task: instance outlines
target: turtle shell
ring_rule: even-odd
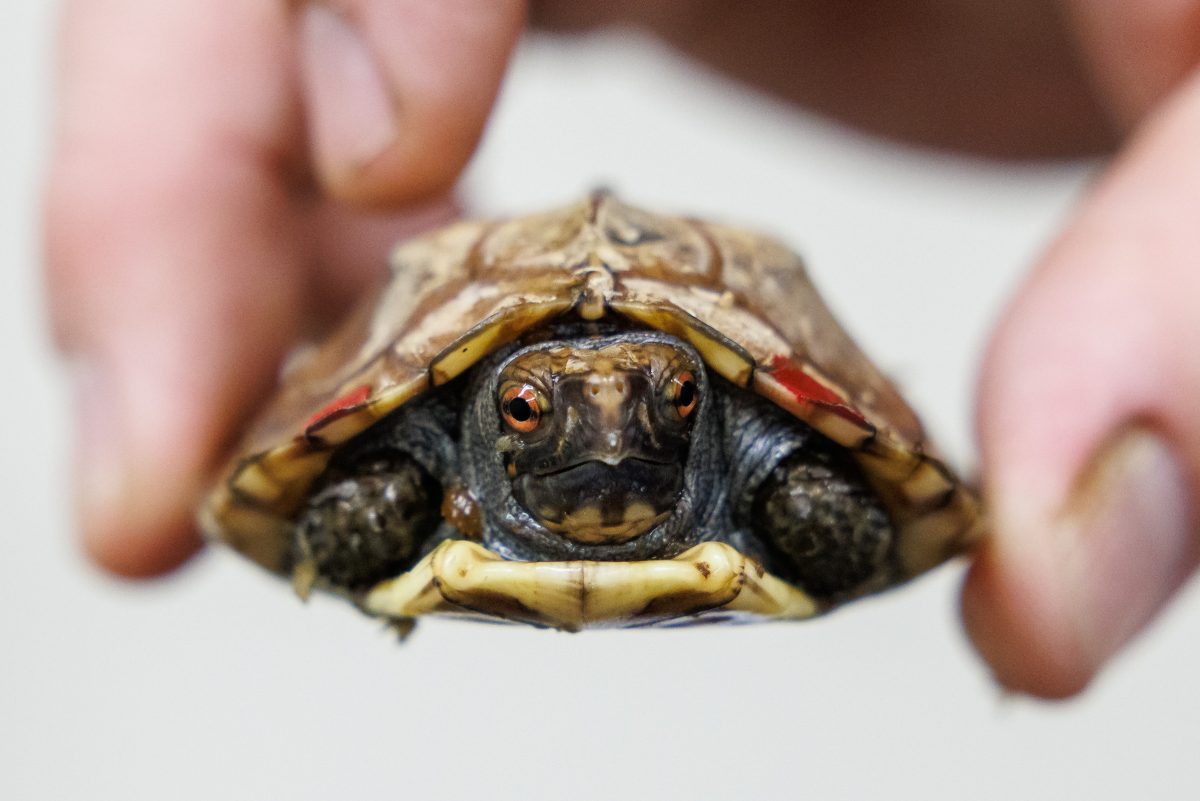
[[[283,371],[280,391],[253,426],[201,509],[203,529],[271,570],[283,571],[295,516],[336,448],[413,398],[460,375],[487,354],[551,319],[570,314],[590,321],[615,316],[686,339],[718,375],[767,398],[851,452],[888,509],[895,527],[897,556],[906,578],[940,563],[975,539],[981,527],[977,498],[931,452],[920,422],[890,382],[870,363],[834,319],[809,281],[800,258],[773,239],[733,227],[646,212],[601,192],[567,208],[505,221],[461,222],[401,245],[393,254],[391,281],[325,345],[295,353]]]

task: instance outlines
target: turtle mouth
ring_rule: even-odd
[[[624,542],[648,531],[666,519],[678,501],[683,483],[683,470],[679,464],[627,456],[614,465],[594,458],[544,473],[520,475],[513,480],[513,497],[548,529],[574,541],[591,544]]]
[[[675,462],[651,458],[644,456],[623,456],[616,459],[589,456],[564,465],[544,468],[534,474],[539,478],[563,475],[593,465],[604,467],[617,468],[624,466],[633,471],[641,469],[651,469],[655,467],[679,467]]]

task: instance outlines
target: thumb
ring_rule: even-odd
[[[969,632],[1000,681],[1011,688],[1049,697],[1077,693],[1125,642],[1147,624],[1195,567],[1200,550],[1200,359],[1200,268],[1200,230],[1194,217],[1200,201],[1200,78],[1198,74],[1155,113],[1084,205],[1077,218],[1019,296],[1000,327],[985,366],[980,394],[980,428],[986,483],[997,530],[972,569],[964,594],[964,615]]]
[[[321,184],[336,198],[358,203],[395,205],[423,198],[450,186],[473,152],[498,91],[508,59],[524,23],[525,3],[519,0],[353,0],[321,2],[313,0],[300,7],[298,25],[301,79],[312,157]]]

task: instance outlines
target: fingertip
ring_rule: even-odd
[[[1007,690],[1046,699],[1066,699],[1083,691],[1095,675],[1073,652],[1069,637],[1054,631],[1054,615],[1041,597],[1043,587],[1031,576],[1023,576],[999,555],[995,546],[989,541],[983,545],[966,578],[961,595],[962,620],[969,638],[996,682]]]
[[[203,471],[197,462],[205,450],[193,436],[181,436],[187,422],[172,436],[172,418],[160,414],[174,405],[162,398],[146,398],[145,388],[155,377],[118,367],[127,362],[111,359],[79,362],[73,366],[75,422],[74,497],[84,551],[95,564],[115,575],[131,578],[147,578],[170,572],[188,559],[201,545],[190,514],[198,493],[197,478]]]
[[[300,76],[312,157],[318,177],[327,193],[342,201],[364,206],[394,206],[425,200],[447,190],[470,159],[487,120],[511,52],[524,22],[524,3],[517,0],[455,0],[436,4],[350,0],[335,7],[315,1],[302,4],[297,22]]]
[[[368,183],[397,145],[399,106],[393,87],[374,57],[364,35],[349,18],[322,3],[311,3],[302,7],[298,27],[301,78],[308,105],[309,136],[318,175],[332,195],[344,200],[365,199],[362,183]]]
[[[482,127],[463,128],[443,121],[430,123],[398,135],[376,154],[361,160],[346,160],[339,154],[331,154],[331,148],[317,148],[313,156],[319,180],[327,195],[336,201],[353,207],[387,210],[429,203],[450,192],[473,154]]]
[[[94,510],[81,516],[82,544],[85,553],[91,562],[109,573],[123,578],[144,579],[162,576],[180,567],[199,551],[203,542],[190,516],[178,515],[163,519],[140,519],[135,515],[124,517],[115,510],[101,513]]]

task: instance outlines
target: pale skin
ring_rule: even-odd
[[[967,632],[1001,685],[1048,698],[1076,694],[1151,620],[1195,568],[1200,550],[1200,229],[1200,0],[1023,0],[997,5],[958,0],[718,3],[705,0],[526,3],[516,0],[351,0],[318,7],[299,2],[72,0],[62,10],[60,120],[46,196],[47,272],[58,341],[79,372],[78,502],[84,544],[95,562],[121,576],[159,576],[183,562],[200,546],[191,513],[206,475],[269,387],[280,357],[300,336],[321,330],[367,288],[390,241],[453,216],[447,194],[475,145],[527,13],[551,27],[593,26],[619,20],[645,25],[697,59],[798,103],[894,138],[1008,157],[1116,153],[1001,318],[981,369],[977,421],[986,499],[994,516],[994,533],[971,566],[962,597]]]

